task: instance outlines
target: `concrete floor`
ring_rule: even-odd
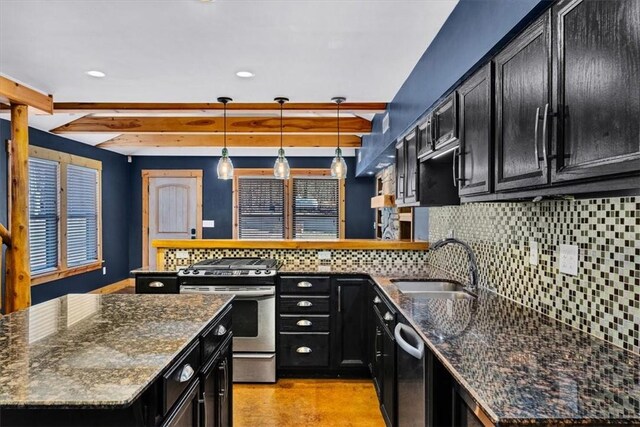
[[[234,384],[233,394],[234,404],[234,427],[275,427],[304,426],[385,427],[379,408],[376,394],[371,380],[319,379],[281,379],[275,384]]]

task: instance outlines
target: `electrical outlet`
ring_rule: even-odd
[[[321,260],[331,260],[331,252],[329,251],[318,251],[318,259]]]
[[[214,228],[215,226],[215,221],[213,220],[203,220],[203,225],[202,223],[203,228]]]
[[[176,259],[188,259],[189,257],[188,251],[184,250],[178,250],[180,251],[176,251]]]
[[[455,237],[455,233],[453,229],[449,229],[447,234],[447,238],[453,238]]]
[[[529,261],[530,265],[538,265],[539,261],[538,248],[538,243],[535,239],[530,239],[529,242]]]
[[[108,268],[104,267],[102,269],[102,274],[105,275],[107,274],[107,269]]]
[[[559,261],[559,271],[562,273],[574,276],[578,274],[578,255],[579,251],[577,245],[571,245],[561,244],[559,247],[559,253],[558,257]]]

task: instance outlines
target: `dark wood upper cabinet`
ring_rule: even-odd
[[[405,189],[404,202],[408,204],[415,203],[418,201],[418,186],[419,186],[417,150],[417,136],[416,132],[413,132],[406,137],[405,136],[406,164],[406,184]]]
[[[396,146],[396,204],[403,204],[405,196],[406,174],[406,154],[404,140],[400,140]]]
[[[640,169],[640,2],[636,0],[562,0],[552,8],[554,34],[553,67],[554,72],[553,99],[556,127],[551,171],[553,182],[636,172]]]
[[[492,107],[493,102],[492,93],[493,84],[492,79],[492,66],[490,62],[477,72],[459,87],[458,91],[459,115],[459,172],[458,183],[460,196],[467,195],[489,193],[492,189],[493,185],[492,179],[493,175],[491,166],[493,162]]]
[[[434,147],[435,150],[442,148],[455,141],[458,136],[457,109],[457,99],[455,91],[454,91],[441,102],[434,110],[432,114],[433,137]]]
[[[396,146],[396,205],[414,205],[418,203],[419,187],[418,156],[418,148],[417,135],[416,131],[412,131],[411,133],[402,138]]]
[[[433,136],[432,116],[430,113],[418,127],[418,159],[428,155],[434,151]]]
[[[544,128],[543,114],[550,106],[550,13],[547,12],[507,46],[495,59],[496,78],[495,87],[496,104],[495,167],[495,191],[511,190],[548,184],[548,167],[544,158],[548,151],[548,132]]]

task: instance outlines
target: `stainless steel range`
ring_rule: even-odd
[[[192,265],[178,272],[181,293],[224,294],[232,294],[237,295],[232,304],[233,330],[233,382],[276,382],[276,367],[275,344],[276,337],[275,316],[275,287],[278,262],[272,259],[250,258],[222,258],[203,261]]]

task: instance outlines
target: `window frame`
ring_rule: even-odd
[[[32,286],[100,269],[103,265],[102,240],[102,162],[100,161],[71,154],[35,146],[29,146],[29,157],[58,162],[59,167],[58,193],[59,197],[58,240],[58,264],[55,270],[51,270],[41,273],[32,275],[31,282]],[[96,195],[97,237],[97,260],[81,265],[71,267],[67,266],[67,228],[68,224],[67,199],[66,187],[67,183],[67,169],[69,165],[79,166],[97,170]]]
[[[284,181],[285,204],[284,209],[285,238],[282,240],[303,241],[310,239],[293,239],[293,180],[297,177],[305,177],[309,178],[320,177],[330,177],[331,173],[330,169],[290,169],[290,178]],[[239,240],[239,204],[238,181],[241,177],[273,178],[273,169],[251,168],[234,169],[233,184],[233,200],[232,204],[233,216],[233,240]],[[339,183],[338,187],[339,191],[339,236],[337,240],[341,240],[345,238],[345,209],[346,179],[338,179]],[[333,239],[322,239],[322,241],[330,241]]]

